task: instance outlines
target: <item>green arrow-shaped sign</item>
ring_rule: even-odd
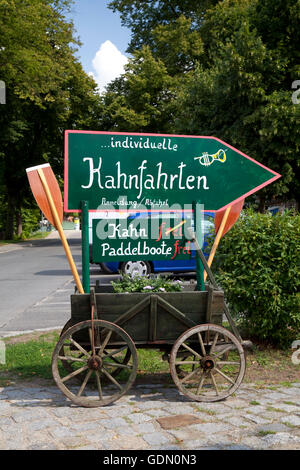
[[[82,200],[88,201],[90,210],[133,210],[168,211],[176,208],[188,209],[193,201],[201,201],[206,210],[218,210],[246,197],[279,178],[279,174],[262,165],[243,153],[215,137],[165,135],[151,134],[113,133],[82,131],[66,131],[65,138],[65,212],[80,210]]]

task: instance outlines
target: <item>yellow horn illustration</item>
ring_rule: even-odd
[[[222,163],[224,163],[226,160],[226,150],[220,149],[214,154],[208,154],[208,152],[204,152],[201,157],[195,157],[194,160],[199,160],[200,165],[209,166],[215,161],[218,161]]]

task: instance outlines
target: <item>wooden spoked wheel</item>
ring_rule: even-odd
[[[67,329],[61,336],[54,350],[52,360],[52,372],[54,380],[61,391],[73,402],[78,405],[88,407],[97,407],[107,405],[114,402],[127,392],[133,383],[136,377],[138,360],[135,346],[129,335],[120,327],[112,323],[101,320],[88,320],[74,325]],[[115,378],[117,370],[122,370],[122,374]]]
[[[121,373],[123,369],[122,364],[128,364],[131,356],[131,352],[129,347],[126,347],[121,355],[116,355],[115,358],[112,354],[111,358],[116,364],[120,364],[120,366],[112,371],[112,376],[115,377],[120,373]],[[73,367],[71,362],[67,360],[61,358],[61,362],[63,366],[69,373],[73,372]],[[63,328],[61,332],[60,337],[64,334],[67,329],[74,325],[74,320],[69,320]],[[82,378],[84,374],[84,372],[81,374],[79,374],[74,377],[77,381],[82,382]],[[59,353],[59,357],[65,356],[64,344]],[[83,353],[79,354],[79,359],[85,356]],[[106,380],[105,376],[103,380]]]
[[[185,395],[194,401],[212,402],[221,400],[234,393],[241,383],[243,379],[245,371],[245,362],[244,351],[241,344],[233,334],[224,328],[220,326],[212,324],[204,324],[193,327],[180,336],[174,344],[170,356],[170,369],[172,377],[179,390]]]
[[[74,325],[74,323],[70,318],[64,326],[60,334],[60,338],[61,338],[63,334],[67,331],[67,329]],[[72,366],[67,360],[62,360],[61,362],[63,366],[68,372],[72,372],[73,371]],[[59,353],[60,356],[64,356],[64,348],[63,345]]]

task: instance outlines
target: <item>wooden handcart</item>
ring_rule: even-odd
[[[171,375],[180,392],[194,401],[212,402],[224,399],[236,391],[242,381],[245,371],[245,361],[243,345],[225,304],[223,291],[218,288],[207,265],[206,266],[212,283],[207,284],[205,291],[184,290],[180,292],[144,293],[116,293],[105,291],[102,286],[94,286],[89,294],[75,294],[71,296],[71,318],[64,328],[53,353],[52,368],[54,380],[62,392],[74,403],[81,406],[92,407],[108,405],[122,397],[134,383],[138,368],[137,348],[160,349],[163,353],[163,358],[169,361]],[[231,324],[233,333],[221,325],[225,313]]]

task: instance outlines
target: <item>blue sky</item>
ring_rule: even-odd
[[[92,73],[101,90],[112,79],[121,73],[127,57],[126,51],[128,43],[130,39],[130,30],[121,26],[120,16],[107,8],[108,0],[75,0],[70,15],[74,23],[77,34],[83,44],[77,54],[83,66],[84,70],[88,73]]]

